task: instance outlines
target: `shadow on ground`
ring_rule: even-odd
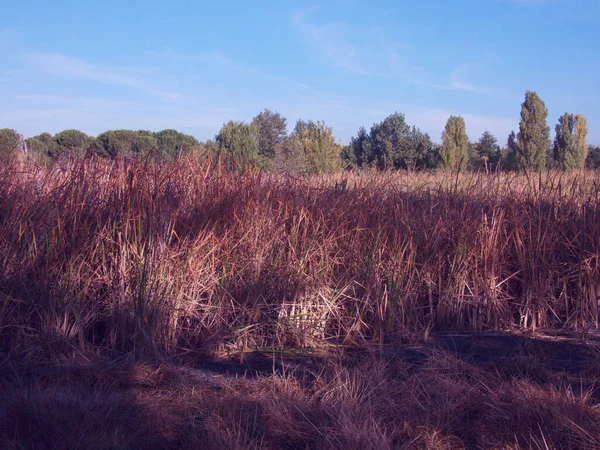
[[[600,374],[600,344],[594,335],[583,342],[577,335],[541,336],[492,333],[436,334],[426,340],[405,345],[350,349],[328,358],[261,353],[223,359],[189,358],[185,361],[156,364],[131,363],[113,364],[94,363],[45,366],[3,365],[0,369],[0,448],[378,448],[600,448],[600,416],[598,378]]]

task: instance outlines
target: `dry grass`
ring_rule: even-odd
[[[227,171],[217,162],[189,158],[167,163],[86,159],[62,167],[23,162],[0,166],[0,364],[133,360],[158,362],[170,357],[209,357],[252,350],[329,352],[358,345],[398,346],[405,339],[442,330],[588,330],[598,327],[600,228],[600,176],[594,172],[531,174],[482,174],[366,173],[304,178]],[[101,381],[70,384],[56,379],[25,381],[5,398],[1,429],[8,445],[90,447],[102,441],[121,448],[195,446],[211,441],[217,447],[357,447],[484,447],[593,448],[598,431],[596,402],[559,384],[543,386],[474,366],[447,354],[436,354],[417,374],[408,372],[402,361],[365,363],[367,368],[355,369],[328,363],[308,382],[282,375],[251,381],[227,382],[218,393],[181,382],[172,388],[130,386],[118,389]],[[73,411],[87,411],[89,415],[75,417]],[[514,434],[509,430],[521,423],[522,430]],[[131,427],[118,417],[132,417]]]
[[[304,347],[393,341],[408,333],[432,329],[585,328],[598,326],[600,227],[599,177],[596,173],[525,175],[473,175],[387,174],[339,175],[335,178],[293,178],[227,172],[213,162],[185,159],[166,164],[88,160],[65,168],[18,165],[0,167],[0,324],[2,331],[1,351],[41,358],[58,353],[88,355],[101,350],[161,356],[177,350],[203,347],[209,352],[268,347]]]
[[[540,364],[565,344],[553,343],[545,347],[535,340],[505,338],[505,345],[513,348],[510,360],[486,364],[440,343],[419,347],[419,362],[389,354],[366,356],[341,362],[330,360],[318,363],[315,370],[278,371],[239,378],[231,376],[215,364],[209,369],[171,366],[121,365],[103,368],[99,366],[39,370],[20,375],[0,377],[0,447],[9,448],[269,448],[359,449],[416,448],[594,449],[600,446],[600,412],[595,385],[584,385],[600,373],[600,359],[573,344],[561,350],[586,356],[578,370],[563,373],[551,364]],[[484,335],[474,340],[485,347],[497,345],[503,341],[489,339]],[[495,358],[493,354],[484,352],[478,355]]]

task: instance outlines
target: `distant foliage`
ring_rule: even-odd
[[[70,156],[79,157],[84,156],[90,145],[93,143],[94,139],[81,131],[73,129],[68,129],[56,134],[54,138],[56,145],[50,151],[50,156],[53,157]]]
[[[600,169],[600,146],[596,146],[590,145],[588,148],[588,154],[586,160],[586,168],[593,169]]]
[[[521,119],[516,144],[516,163],[519,170],[535,170],[539,171],[545,169],[547,153],[550,147],[550,129],[547,124],[548,111],[542,99],[534,91],[527,91],[525,99],[521,107]]]
[[[49,159],[53,154],[57,153],[58,144],[57,144],[55,138],[49,133],[46,132],[41,134],[25,140],[30,154],[39,159],[44,160]]]
[[[298,154],[301,150],[306,160],[307,172],[318,174],[335,172],[341,168],[340,154],[341,152],[341,146],[335,142],[331,127],[326,126],[324,122],[320,121],[316,122],[298,120],[298,121],[287,145],[295,148],[294,153]]]
[[[259,138],[257,129],[254,125],[243,122],[238,122],[230,121],[223,125],[219,133],[215,139],[218,153],[226,160],[239,167],[245,166],[252,163],[262,165],[263,162],[259,152]]]
[[[342,153],[342,157],[348,164],[362,168],[369,167],[377,163],[375,156],[372,150],[370,134],[366,131],[364,127],[361,127],[358,132],[356,137],[351,138],[349,146]]]
[[[556,136],[553,149],[556,166],[563,170],[581,169],[585,167],[585,163],[588,151],[586,139],[587,139],[587,121],[582,115],[565,113],[559,118],[559,122],[556,126]]]
[[[448,120],[444,131],[442,135],[441,160],[444,168],[455,170],[465,170],[469,161],[469,143],[466,131],[466,126],[464,120],[461,116],[451,116]]]
[[[586,140],[588,131],[586,118],[579,114],[563,114],[555,128],[556,136],[551,146],[546,105],[534,91],[527,91],[521,107],[521,117],[518,133],[511,132],[504,147],[500,147],[495,135],[486,130],[477,142],[469,142],[464,119],[460,116],[453,115],[448,118],[440,144],[434,143],[428,134],[407,123],[404,114],[395,112],[370,128],[360,127],[347,145],[343,146],[336,142],[332,129],[321,121],[298,121],[292,131],[288,134],[286,117],[267,108],[256,115],[251,122],[230,121],[224,124],[214,139],[201,143],[193,136],[169,129],[156,132],[143,130],[108,130],[93,138],[78,130],[65,130],[55,135],[44,133],[25,140],[30,157],[42,161],[54,161],[63,157],[77,158],[93,154],[108,158],[143,158],[149,155],[167,160],[189,155],[202,160],[208,155],[214,155],[238,168],[251,166],[268,171],[300,173],[329,173],[343,169],[416,170],[443,168],[455,170],[502,170],[507,171],[528,170],[590,168],[600,167],[600,158],[596,147],[588,147]],[[6,155],[13,151],[20,139],[16,131],[4,128],[0,133],[0,154]]]
[[[274,161],[274,169],[279,172],[291,173],[296,174],[300,174],[309,172],[309,165],[308,160],[303,143],[301,141],[297,136],[293,135],[285,140],[282,145],[278,147],[276,153]]]
[[[258,152],[262,157],[271,159],[275,158],[277,148],[283,144],[287,136],[287,126],[286,119],[276,112],[275,113],[268,109],[266,109],[253,118],[252,124],[255,128],[258,136]]]
[[[147,155],[153,150],[158,149],[158,141],[152,132],[147,131],[121,130],[110,130],[101,134],[96,138],[104,155],[111,157],[124,156],[142,156]],[[167,154],[173,155],[180,151],[175,147],[167,149]]]
[[[388,117],[378,124],[374,124],[368,134],[363,126],[358,131],[357,136],[352,138],[348,148],[343,151],[343,158],[346,163],[362,168],[371,167],[376,167],[382,170],[389,169],[411,169],[431,167],[435,162],[437,158],[433,156],[434,146],[429,136],[414,126],[410,126],[406,123],[405,116],[396,112]]]
[[[501,156],[499,147],[496,139],[489,131],[485,131],[482,135],[478,142],[474,144],[473,164],[475,169],[494,169],[500,161]]]
[[[12,129],[5,128],[0,130],[0,160],[9,160],[15,157],[19,141],[19,136],[17,132]]]
[[[512,130],[508,137],[507,141],[506,148],[501,150],[500,161],[501,166],[503,170],[508,171],[514,171],[518,170],[518,165],[517,161],[518,157],[518,146],[516,133]]]
[[[190,152],[195,147],[199,145],[197,139],[190,135],[185,134],[172,129],[167,129],[152,134],[154,139],[156,139],[156,144],[160,155],[172,159]]]

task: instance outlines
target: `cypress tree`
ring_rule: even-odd
[[[559,122],[556,126],[556,136],[554,146],[554,160],[561,169],[565,170],[580,169],[584,167],[588,152],[586,140],[587,136],[587,123],[586,118],[579,114],[575,115],[573,114],[565,113],[559,118]]]
[[[442,146],[440,150],[440,154],[442,162],[442,167],[454,170],[461,170],[466,168],[469,160],[469,142],[466,132],[466,128],[464,120],[461,116],[451,116],[448,120],[444,131],[442,135]]]
[[[547,118],[548,112],[544,103],[538,95],[532,91],[526,91],[525,100],[521,106],[521,119],[519,127],[519,132],[517,136],[517,165],[519,169],[524,170],[531,169],[538,170],[543,170],[546,165],[546,155],[550,146],[550,130],[547,124]]]

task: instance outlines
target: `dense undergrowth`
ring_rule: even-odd
[[[437,345],[438,331],[497,330],[511,331],[569,330],[584,338],[598,325],[600,230],[600,176],[595,172],[524,174],[377,173],[371,172],[302,177],[227,170],[219,161],[182,158],[171,162],[88,159],[57,165],[17,162],[0,166],[0,447],[9,448],[598,448],[600,428],[597,381],[600,359],[597,345],[549,343],[502,334],[500,339],[468,337]],[[251,365],[235,378],[222,363],[226,354],[235,355],[241,368],[254,348],[273,358],[273,370],[255,374]],[[276,355],[289,355],[296,350],[313,355],[314,363],[302,369],[276,370]],[[350,351],[367,352],[358,359]]]
[[[217,162],[184,158],[172,162],[108,161],[93,158],[58,166],[17,163],[0,166],[0,347],[3,357],[33,359],[122,353],[158,357],[195,348],[211,353],[259,348],[313,347],[395,342],[404,335],[436,329],[469,330],[559,328],[585,329],[598,326],[600,231],[600,177],[594,172],[526,174],[370,173],[298,178],[249,172],[229,172]]]
[[[0,448],[105,449],[184,449],[414,449],[599,449],[600,419],[598,380],[600,357],[597,346],[557,341],[482,334],[429,342],[411,350],[418,358],[373,354],[351,359],[327,358],[310,370],[265,371],[238,377],[230,376],[218,366],[205,370],[170,364],[130,363],[46,366],[11,370],[0,366]]]

